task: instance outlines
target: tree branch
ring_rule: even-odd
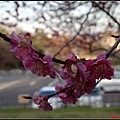
[[[120,35],[118,39],[114,44],[105,54],[106,54],[106,59],[109,57],[113,50],[117,48],[117,47],[120,42]]]
[[[115,42],[115,44],[105,53],[106,54],[106,60],[109,57],[113,50],[116,48],[116,49],[120,41],[120,36],[114,36],[113,34],[112,37],[118,38],[118,40]],[[7,41],[7,42],[11,42],[11,39],[4,34],[0,33],[0,37],[3,38],[3,40]],[[65,61],[63,61],[59,59],[56,59],[56,58],[52,58],[53,62],[55,62],[60,64],[65,64]],[[35,51],[37,54],[39,54],[41,57],[44,57],[45,55],[41,53],[40,53],[38,51]],[[119,38],[118,37],[119,37]]]
[[[120,35],[119,38],[117,38],[119,37],[117,36],[115,36],[113,35],[111,36],[119,39],[118,40],[114,43],[114,45],[105,53],[106,55],[106,59],[107,59],[115,48],[117,48],[117,47],[120,42]],[[57,94],[59,94],[59,93],[64,91],[70,88],[71,87],[75,86],[73,85],[69,87],[66,87],[63,89],[53,94],[49,95],[49,97],[51,97]],[[4,34],[0,33],[0,37],[4,39],[5,41],[10,42],[11,42],[11,39]],[[58,59],[53,58],[53,61],[61,64],[65,64],[65,62]],[[28,99],[32,99],[32,97],[30,96],[22,96],[23,98]],[[37,53],[42,56],[44,57],[45,55],[36,51],[36,53]],[[96,82],[96,85],[102,80],[101,78],[100,80]]]
[[[82,29],[83,26],[87,20],[91,11],[92,7],[91,7],[89,11],[86,16],[88,16],[86,18],[81,25],[78,31],[75,35],[75,37],[74,35],[72,39],[71,39],[63,46],[61,48],[54,56],[54,58],[59,54],[60,54],[61,51],[70,43],[75,39]]]
[[[116,24],[117,22],[117,24],[119,27],[120,29],[120,23],[108,12],[104,9],[97,3],[93,1],[91,2],[96,5],[99,9],[106,13]]]
[[[7,42],[11,42],[11,39],[4,34],[0,33],[0,37],[4,39],[2,40],[5,40]],[[61,64],[65,64],[65,61],[60,60],[55,58],[52,58],[53,62],[55,62]],[[39,53],[38,51],[34,51],[42,57],[46,56],[45,55],[41,53]]]

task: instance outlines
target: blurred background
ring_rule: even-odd
[[[71,55],[71,52],[75,52],[78,58],[84,58],[88,59],[91,58],[95,58],[100,53],[104,53],[111,48],[111,46],[115,43],[116,39],[110,35],[120,35],[120,1],[0,1],[0,32],[7,35],[9,37],[13,30],[17,34],[25,32],[29,32],[31,35],[31,39],[33,43],[34,48],[38,51],[46,55],[51,55],[49,56],[55,57],[63,61]],[[44,86],[53,86],[62,81],[58,78],[57,80],[50,79],[49,77],[44,78],[33,75],[30,71],[25,71],[23,67],[22,62],[13,55],[13,53],[10,53],[10,44],[4,41],[0,37],[0,107],[22,106],[25,105],[31,106],[31,101],[25,101],[19,97],[22,94],[27,94],[32,96],[34,92],[38,90]],[[114,76],[116,80],[116,85],[114,81],[111,83],[106,83],[107,85],[109,84],[109,88],[106,92],[102,84],[102,88],[104,91],[104,95],[102,94],[104,106],[110,107],[111,106],[120,106],[120,91],[115,89],[112,92],[111,87],[113,85],[114,88],[119,88],[120,82],[120,74],[119,70],[120,60],[120,44],[115,50],[114,50],[109,58],[112,60],[112,65],[118,73],[117,78]],[[56,67],[60,67],[60,64],[55,63]],[[114,103],[111,98],[115,98]]]

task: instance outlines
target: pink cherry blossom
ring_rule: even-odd
[[[77,100],[77,98],[79,98],[84,94],[86,93],[91,94],[91,91],[95,88],[96,84],[96,83],[95,79],[94,81],[90,80],[86,81],[85,81],[81,83],[77,83],[73,85],[70,86],[70,84],[63,85],[61,84],[57,84],[55,87],[56,91],[61,91],[58,95],[58,96],[62,101],[62,102],[66,104],[69,103],[75,104]],[[66,90],[63,90],[64,89]]]
[[[114,69],[110,66],[111,62],[111,61],[104,58],[106,57],[105,54],[101,54],[97,56],[97,60],[95,61],[91,60],[87,60],[86,63],[87,70],[90,71],[90,75],[96,79],[104,78],[111,79],[111,76],[115,75],[114,74]]]
[[[53,109],[49,102],[48,103],[48,98],[50,97],[38,95],[40,94],[37,92],[35,92],[32,99],[35,104],[39,105],[38,108],[38,109],[46,111],[51,111]]]
[[[56,76],[55,70],[53,66],[52,58],[49,56],[44,56],[43,59],[38,57],[40,56],[35,53],[32,54],[27,56],[25,60],[23,60],[23,64],[26,70],[31,70],[32,73],[38,75],[39,76],[43,76],[44,77],[48,75],[52,78],[55,78]]]
[[[15,53],[15,56],[23,61],[23,64],[26,70],[30,70],[32,73],[38,75],[36,76],[41,76],[46,77],[48,74],[51,78],[55,78],[56,76],[56,72],[66,81],[65,85],[60,84],[56,85],[56,87],[55,88],[58,93],[58,96],[61,98],[62,102],[66,104],[69,103],[75,104],[77,100],[77,98],[80,98],[83,94],[87,93],[90,94],[92,90],[96,87],[96,79],[106,78],[109,79],[114,75],[114,69],[110,66],[111,62],[110,60],[107,60],[105,54],[101,54],[97,56],[96,60],[94,60],[88,59],[90,60],[82,59],[78,59],[73,52],[72,55],[70,57],[65,60],[65,64],[58,70],[58,69],[53,67],[54,65],[52,59],[49,55],[43,56],[45,57],[40,57],[39,54],[36,53],[34,48],[32,46],[32,42],[30,39],[30,35],[29,33],[16,35],[16,33],[12,31],[11,38],[10,51]],[[48,101],[48,100],[50,96],[42,96],[37,92],[35,92],[33,97],[33,101],[40,107],[37,107],[41,110],[47,111],[51,111],[52,109],[52,107]]]
[[[35,51],[33,47],[32,46],[31,47],[32,43],[30,39],[30,34],[29,33],[16,35],[15,31],[14,33],[13,31],[11,34],[11,39],[10,50],[11,52],[15,52],[15,56],[20,59],[22,60],[29,54]]]
[[[65,61],[65,65],[60,68],[60,73],[61,77],[69,83],[72,84],[79,83],[87,80],[87,78],[89,75],[89,71],[86,72],[86,66],[79,60],[77,58],[73,53],[72,56],[70,58]]]
[[[56,85],[56,90],[58,91],[65,88],[65,87],[69,87],[70,88],[62,92],[60,92],[58,96],[61,98],[63,103],[71,103],[76,104],[74,103],[78,100],[76,99],[79,98],[84,94],[86,93],[90,94],[92,90],[93,89],[94,89],[96,85],[96,81],[95,77],[93,77],[90,73],[90,69],[89,71],[85,64],[82,64],[87,60],[83,59],[83,62],[81,58],[80,60],[78,59],[77,58],[73,53],[72,56],[70,58],[65,61],[65,65],[60,68],[60,74],[63,79],[66,80],[66,84],[65,85],[61,85],[61,84]],[[90,62],[93,63],[94,63],[94,61]],[[70,86],[73,86],[71,87]]]
[[[75,104],[77,100],[77,98],[74,92],[74,88],[70,87],[69,89],[65,90],[64,91],[59,93],[58,96],[62,101],[65,105],[66,104],[70,103]],[[59,84],[55,86],[56,91],[58,91],[65,88],[66,87],[68,87],[61,84]]]

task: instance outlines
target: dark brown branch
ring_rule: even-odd
[[[102,81],[102,77],[101,79],[97,81],[96,85]]]
[[[52,97],[62,92],[63,92],[68,89],[73,87],[74,85],[69,86],[71,87],[66,87],[52,94],[48,95],[48,97]],[[22,96],[23,98],[28,99],[32,99],[32,97],[30,96]]]
[[[106,59],[107,59],[115,48],[117,48],[118,45],[120,41],[120,36],[119,38],[117,37],[119,36],[115,36],[113,35],[111,36],[119,39],[117,40],[113,46],[105,53],[106,55]],[[4,39],[2,40],[8,41],[6,42],[11,42],[11,39],[4,34],[0,33],[0,37]],[[60,60],[55,58],[52,58],[53,62],[60,63],[61,64],[65,64],[65,61]],[[39,53],[38,51],[34,51],[42,57],[46,56],[45,55],[41,53]]]
[[[118,38],[119,38],[119,36],[111,35],[111,37]]]
[[[106,59],[109,57],[113,50],[117,48],[117,47],[120,42],[120,35],[118,39],[113,46],[105,53],[106,55]]]
[[[0,37],[4,39],[2,40],[8,41],[6,42],[11,42],[11,39],[9,38],[4,34],[0,33]]]
[[[49,97],[55,96],[56,95],[62,92],[63,92],[68,89],[73,87],[75,85],[70,85],[72,86],[66,87],[58,91],[53,94],[49,95]]]
[[[20,96],[26,99],[32,99],[32,97],[30,96]]]
[[[4,34],[0,33],[0,37],[4,39],[2,40],[8,41],[6,42],[11,42],[11,39]],[[61,60],[54,58],[52,58],[53,62],[55,62],[61,64],[65,64],[65,62]],[[39,53],[38,51],[34,51],[42,57],[46,56],[45,55],[41,53]]]

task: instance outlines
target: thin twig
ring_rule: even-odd
[[[96,84],[96,85],[101,82],[102,78],[99,78],[101,79],[97,81]]]
[[[119,38],[119,36],[111,35],[111,37],[118,38]]]
[[[25,99],[32,99],[32,97],[30,96],[20,96],[23,97]]]
[[[117,47],[120,42],[120,35],[118,39],[114,44],[105,54],[106,54],[106,59],[109,57],[113,50],[117,48]]]
[[[59,51],[54,55],[54,59],[58,54],[60,54],[61,51],[70,43],[75,39],[82,29],[83,26],[87,20],[91,11],[92,7],[91,7],[89,11],[86,15],[87,17],[86,18],[81,25],[78,31],[73,37],[73,38],[68,41],[65,45],[61,47]]]
[[[73,87],[75,85],[70,85],[72,86],[66,87],[52,94],[46,96],[50,97],[49,98],[54,96],[62,92],[63,92],[68,89]],[[28,99],[32,99],[34,97],[28,96],[22,96],[23,98]]]
[[[93,1],[91,2],[94,3],[97,7],[108,15],[119,27],[120,29],[120,24],[109,12],[104,9],[97,3]]]

